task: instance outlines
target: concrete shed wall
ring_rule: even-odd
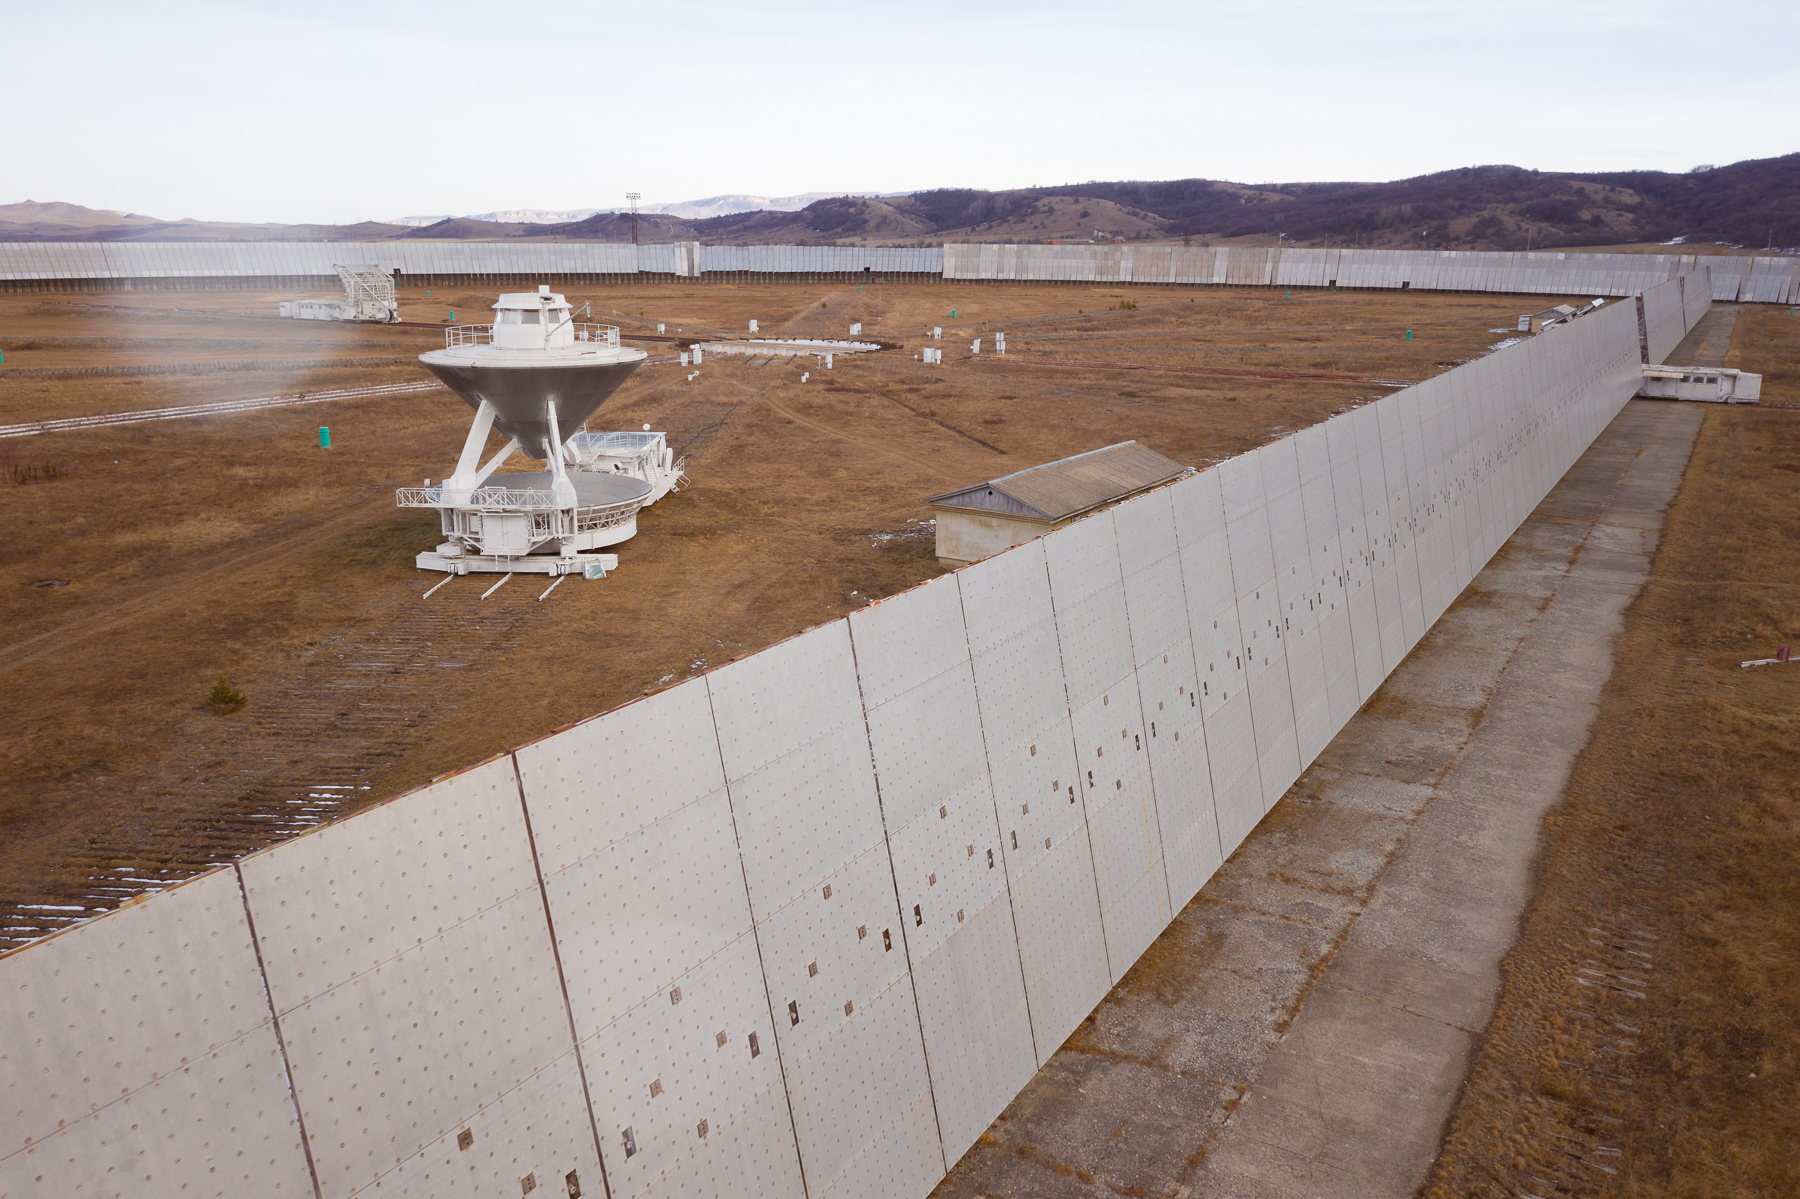
[[[995,513],[978,513],[964,510],[936,508],[936,549],[939,560],[952,565],[965,565],[982,560],[1011,547],[1050,533],[1050,522]]]

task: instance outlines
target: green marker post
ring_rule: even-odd
[[[330,428],[322,425],[319,429],[320,448],[330,448]]]
[[[1413,331],[1410,329],[1406,330],[1405,339],[1408,340],[1413,340]]]

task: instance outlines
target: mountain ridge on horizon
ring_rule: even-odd
[[[1800,246],[1800,153],[1685,171],[1554,172],[1503,165],[1458,168],[1386,183],[1328,182],[1253,185],[1198,178],[1164,181],[1104,181],[992,191],[956,188],[861,196],[813,193],[771,198],[738,193],[639,208],[637,236],[645,242],[692,240],[715,244],[927,245],[941,242],[1168,241],[1451,249],[1549,249],[1656,242],[1795,249]],[[359,241],[421,239],[629,242],[634,234],[631,215],[613,210],[500,210],[475,217],[439,218],[423,225],[368,221],[344,225],[164,221],[138,214],[28,201],[0,207],[0,241],[251,240]],[[571,220],[485,219],[543,217]],[[772,207],[806,200],[799,208]]]

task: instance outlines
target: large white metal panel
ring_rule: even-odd
[[[1349,413],[1331,418],[1324,426],[1331,463],[1331,481],[1341,549],[1341,600],[1350,617],[1350,647],[1354,658],[1358,706],[1370,696],[1386,673],[1382,660],[1380,624],[1376,606],[1373,566],[1374,558],[1361,486],[1361,460],[1358,448],[1357,427]]]
[[[575,1052],[511,758],[498,759],[246,859],[240,867],[321,1188],[325,1195],[356,1195],[461,1128],[472,1127],[477,1140],[504,1136],[493,1100],[509,1094],[544,1106],[513,1114],[536,1128],[523,1170],[548,1177],[599,1169],[578,1073],[567,1070],[559,1092],[532,1091],[524,1084]],[[445,1188],[475,1194],[480,1184],[460,1175]],[[391,1063],[377,1075],[370,1064]]]
[[[0,1196],[184,1194],[311,1196],[312,1184],[236,876],[225,868],[0,958],[0,1110],[8,1135],[0,1148]]]
[[[1037,1068],[993,794],[990,787],[973,675],[965,653],[936,675],[913,681],[952,655],[946,647],[927,657],[912,647],[934,637],[965,646],[960,603],[953,578],[855,614],[850,620],[860,670],[869,669],[884,690],[914,684],[867,713],[901,912],[919,913],[906,933],[935,1105],[948,1161],[959,1157]]]
[[[1185,637],[1140,665],[1137,673],[1141,704],[1148,727],[1148,747],[1171,907],[1178,911],[1199,889],[1221,862],[1209,760],[1207,754],[1191,643]]]
[[[1257,749],[1248,689],[1233,694],[1230,700],[1205,717],[1204,725],[1213,785],[1222,855],[1228,857],[1262,818],[1266,810],[1257,758]]]
[[[1069,703],[1072,710],[1129,677],[1132,667],[1132,644],[1123,583],[1118,581],[1067,606],[1053,591],[1057,604],[1056,622]]]
[[[1289,567],[1276,582],[1280,618],[1285,626],[1283,639],[1289,680],[1299,768],[1303,769],[1323,749],[1337,729],[1331,722],[1331,708],[1322,640],[1310,613],[1321,590],[1304,563]]]
[[[798,1158],[776,1053],[749,1053],[749,1036],[773,1050],[773,1029],[704,680],[694,680],[526,747],[517,753],[573,1017],[582,1043],[613,1194],[732,1194],[734,1179],[756,1179],[758,1194],[801,1194]]]
[[[679,985],[644,998],[583,1042],[585,1061],[608,1162],[608,1180],[612,1195],[803,1195],[798,1155],[755,940],[746,935],[681,974]]]
[[[1227,460],[1217,467],[1224,505],[1231,572],[1240,592],[1245,580],[1257,582],[1272,577],[1275,569],[1261,469],[1262,448]]]
[[[1131,668],[1131,643],[1112,513],[1103,512],[1065,527],[1042,539],[1048,568],[1071,710],[1126,676]]]
[[[1019,945],[1003,870],[993,869],[997,885],[979,905],[958,909],[953,934],[917,959],[913,974],[945,1162],[954,1164],[1029,1081],[1039,1064],[1020,970]]]
[[[867,708],[874,709],[964,661],[970,656],[963,616],[963,602],[956,576],[944,576],[853,613],[849,618],[862,701]]]
[[[1189,477],[1169,488],[1182,560],[1184,590],[1187,598],[1190,625],[1197,639],[1202,628],[1221,610],[1235,605],[1236,594],[1231,567],[1220,470],[1212,469]]]
[[[1285,650],[1279,596],[1273,577],[1239,596],[1240,635],[1251,703],[1265,812],[1300,774],[1297,731]]]
[[[1304,521],[1299,464],[1295,438],[1288,437],[1264,446],[1259,454],[1263,477],[1266,513],[1274,572],[1281,573],[1294,564],[1307,562],[1307,530]]]
[[[837,621],[707,675],[738,833],[802,1162],[810,1194],[859,1193],[883,1172],[896,1172],[903,1188],[926,1190],[945,1169],[932,1110],[919,1022],[881,816],[847,622]],[[884,1063],[881,1072],[866,1069],[870,1060]]]
[[[1005,757],[992,761],[992,778],[1032,1024],[1040,1066],[1103,997],[1111,981],[1085,808],[1076,785],[1077,768],[1072,730],[1067,712]],[[991,709],[1006,704],[1006,692],[984,686],[981,692],[984,724]]]
[[[1188,636],[1188,615],[1171,492],[1166,488],[1127,503],[1113,510],[1130,620],[1134,664],[1145,662],[1165,647]]]
[[[1172,918],[1162,860],[1160,826],[1152,790],[1147,747],[1148,729],[1141,708],[1135,678],[1128,678],[1071,713],[1084,796],[1114,983],[1150,944]]]

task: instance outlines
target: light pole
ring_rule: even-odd
[[[638,227],[638,203],[642,194],[634,192],[626,194],[631,207],[632,241],[634,245],[639,244]]]

